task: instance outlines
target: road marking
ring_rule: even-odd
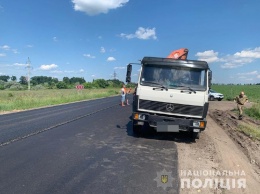
[[[5,146],[9,144],[20,140],[25,139],[27,138],[38,134],[44,132],[58,127],[75,121],[86,117],[97,113],[102,111],[105,110],[112,108],[116,106],[118,106],[118,104],[117,104],[101,109],[98,110],[81,116],[75,118],[61,123],[55,125],[41,130],[39,131],[33,132],[24,136],[15,138],[16,139],[12,139],[6,142],[1,143],[0,146],[0,147]]]

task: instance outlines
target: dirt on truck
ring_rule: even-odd
[[[236,107],[235,102],[225,101],[211,101],[209,105],[209,111],[207,117],[208,123],[207,128],[201,135],[200,139],[196,143],[176,142],[178,151],[179,163],[180,189],[181,194],[205,193],[206,194],[212,193],[217,194],[239,193],[248,194],[260,194],[260,141],[259,141],[244,133],[240,129],[240,125],[248,125],[259,128],[260,122],[249,117],[245,116],[242,121],[237,119],[237,113],[233,111]],[[247,103],[246,106],[250,107],[252,103]]]

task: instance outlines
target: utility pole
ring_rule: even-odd
[[[27,77],[28,81],[27,79],[28,85],[28,90],[30,90],[30,80],[31,66],[31,62],[28,56],[27,64],[27,68],[26,66],[27,70]]]
[[[114,69],[113,78],[115,81],[117,78],[117,74]]]

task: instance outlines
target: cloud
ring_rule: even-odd
[[[150,29],[148,28],[139,27],[134,34],[127,34],[121,33],[119,36],[123,38],[131,39],[136,38],[145,40],[152,39],[156,40],[157,39],[156,34],[155,28]]]
[[[126,67],[114,67],[115,71],[116,69],[123,70],[121,69],[126,69]]]
[[[10,50],[10,46],[6,45],[4,45],[0,47],[1,49],[6,50]]]
[[[0,53],[0,57],[5,57],[7,55],[4,53]]]
[[[63,74],[64,72],[60,70],[53,70],[55,71],[51,71],[50,73],[57,74]]]
[[[236,74],[239,75],[258,75],[258,71],[251,71],[253,72],[240,73]]]
[[[96,57],[89,54],[83,54],[84,57],[91,58],[96,58]]]
[[[71,70],[62,70],[64,71],[60,70],[56,70],[50,71],[50,73],[57,74],[67,74],[78,73],[82,73],[86,71],[82,69],[81,69],[77,71]]]
[[[104,47],[101,47],[100,50],[101,53],[105,53],[106,51]]]
[[[14,63],[13,66],[26,67],[28,65],[26,64],[18,63]]]
[[[255,70],[255,71],[248,72],[238,73],[236,74],[240,77],[238,78],[243,78],[250,81],[251,80],[253,80],[253,78],[251,78],[256,76],[256,78],[260,78],[260,76],[259,72]]]
[[[226,69],[233,69],[244,65],[240,64],[230,63],[226,63],[222,65],[221,64],[221,68]]]
[[[16,49],[12,49],[13,53],[15,54],[19,54],[18,50]]]
[[[34,46],[32,45],[26,45],[27,48],[32,48]]]
[[[58,41],[57,37],[53,37],[53,41],[57,42]]]
[[[129,0],[72,0],[72,3],[74,3],[74,10],[77,11],[85,12],[88,15],[92,16],[97,15],[103,13],[107,13],[110,11],[108,10],[116,9],[125,5]]]
[[[65,70],[64,73],[75,73],[75,71],[71,70]]]
[[[117,60],[113,57],[109,57],[108,56],[107,61],[114,61]]]
[[[41,65],[40,68],[42,70],[49,70],[54,69],[58,67],[59,66],[55,64],[51,64],[49,65]]]
[[[224,58],[219,59],[220,62],[224,62],[225,63],[221,65],[222,68],[227,69],[231,69],[240,67],[244,65],[252,62],[254,60],[250,58],[243,58],[233,55],[229,55],[227,56],[222,57]]]
[[[207,61],[209,63],[215,62],[219,60],[218,56],[218,52],[214,52],[213,50],[207,50],[209,51],[199,52],[194,56],[197,56],[198,58],[198,60]]]
[[[249,50],[244,50],[240,52],[235,53],[234,56],[248,58],[260,58],[260,47],[258,47],[252,50],[248,49]]]
[[[232,55],[228,55],[220,57],[218,56],[218,52],[215,52],[212,50],[201,52],[199,52],[195,55],[197,56],[199,60],[203,60],[209,62],[207,63],[221,62],[221,68],[226,69],[232,69],[240,67],[246,64],[252,63],[254,60],[260,58],[260,47],[256,47],[258,48],[252,49],[243,50],[240,52],[236,52],[236,53]]]

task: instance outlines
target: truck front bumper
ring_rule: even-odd
[[[206,119],[185,118],[181,117],[172,117],[160,115],[153,115],[145,113],[138,112],[134,112],[132,116],[134,125],[144,125],[145,123],[149,124],[149,126],[154,128],[158,132],[171,132],[188,131],[199,132],[205,130],[207,122]]]

